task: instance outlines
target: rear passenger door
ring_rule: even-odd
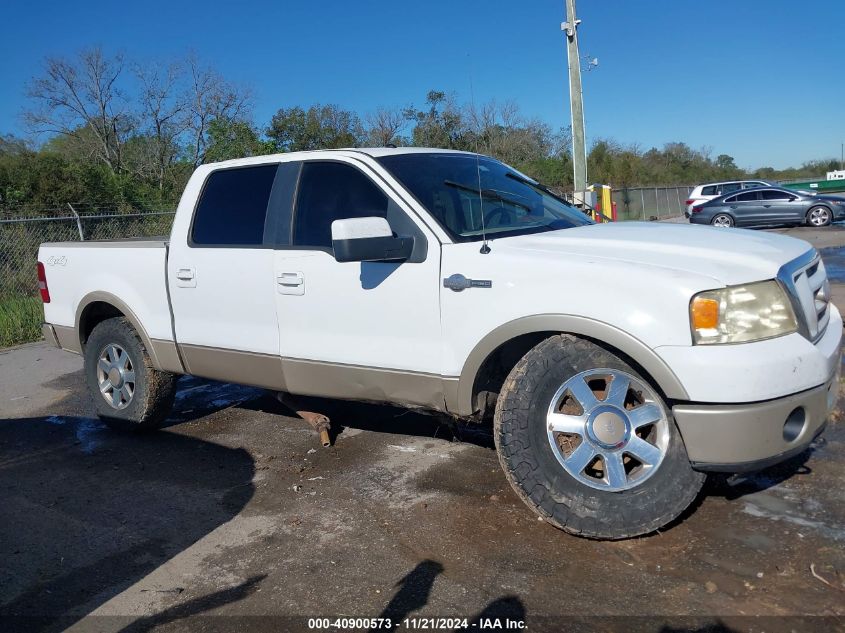
[[[175,227],[173,234],[182,236],[170,244],[167,273],[177,341],[181,355],[189,373],[205,377],[279,389],[282,379],[273,271],[272,223],[277,214],[267,215],[280,169],[278,163],[220,169],[211,171],[203,182],[193,214],[180,212],[178,217],[186,225]]]

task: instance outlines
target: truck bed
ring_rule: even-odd
[[[85,309],[98,301],[117,300],[125,314],[143,324],[147,335],[152,340],[173,341],[170,305],[167,292],[166,267],[168,248],[168,238],[143,238],[94,241],[44,243],[39,250],[38,259],[44,266],[51,301],[45,305],[45,321],[56,326],[58,335],[69,335],[61,328],[76,328]],[[63,347],[75,350],[63,341]]]

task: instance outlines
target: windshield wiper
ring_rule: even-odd
[[[557,200],[571,207],[571,203],[561,196],[557,194],[546,186],[541,183],[526,178],[509,172],[505,174],[507,177],[540,190]]]
[[[444,184],[448,186],[456,188],[476,194],[479,194],[483,197],[502,202],[525,209],[527,211],[531,212],[531,207],[521,202],[514,200],[502,195],[495,190],[491,189],[479,189],[449,180],[445,180]]]

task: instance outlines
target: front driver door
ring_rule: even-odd
[[[789,223],[803,220],[802,210],[799,207],[791,202],[798,197],[783,191],[773,189],[761,190],[762,203],[763,207],[767,210],[766,217],[771,219],[772,223]]]
[[[440,377],[440,341],[439,292],[440,245],[435,237],[366,164],[355,159],[338,157],[331,160],[304,161],[301,169],[287,244],[279,243],[275,253],[276,295],[283,373],[287,389],[293,393],[383,401],[402,401],[443,408],[443,397]],[[412,257],[405,262],[336,262],[332,252],[331,223],[340,218],[385,216],[396,234],[414,236],[415,245]]]

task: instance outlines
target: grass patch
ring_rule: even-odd
[[[43,320],[43,305],[39,297],[13,296],[0,296],[0,349],[15,345],[39,340],[42,336],[41,327]]]

